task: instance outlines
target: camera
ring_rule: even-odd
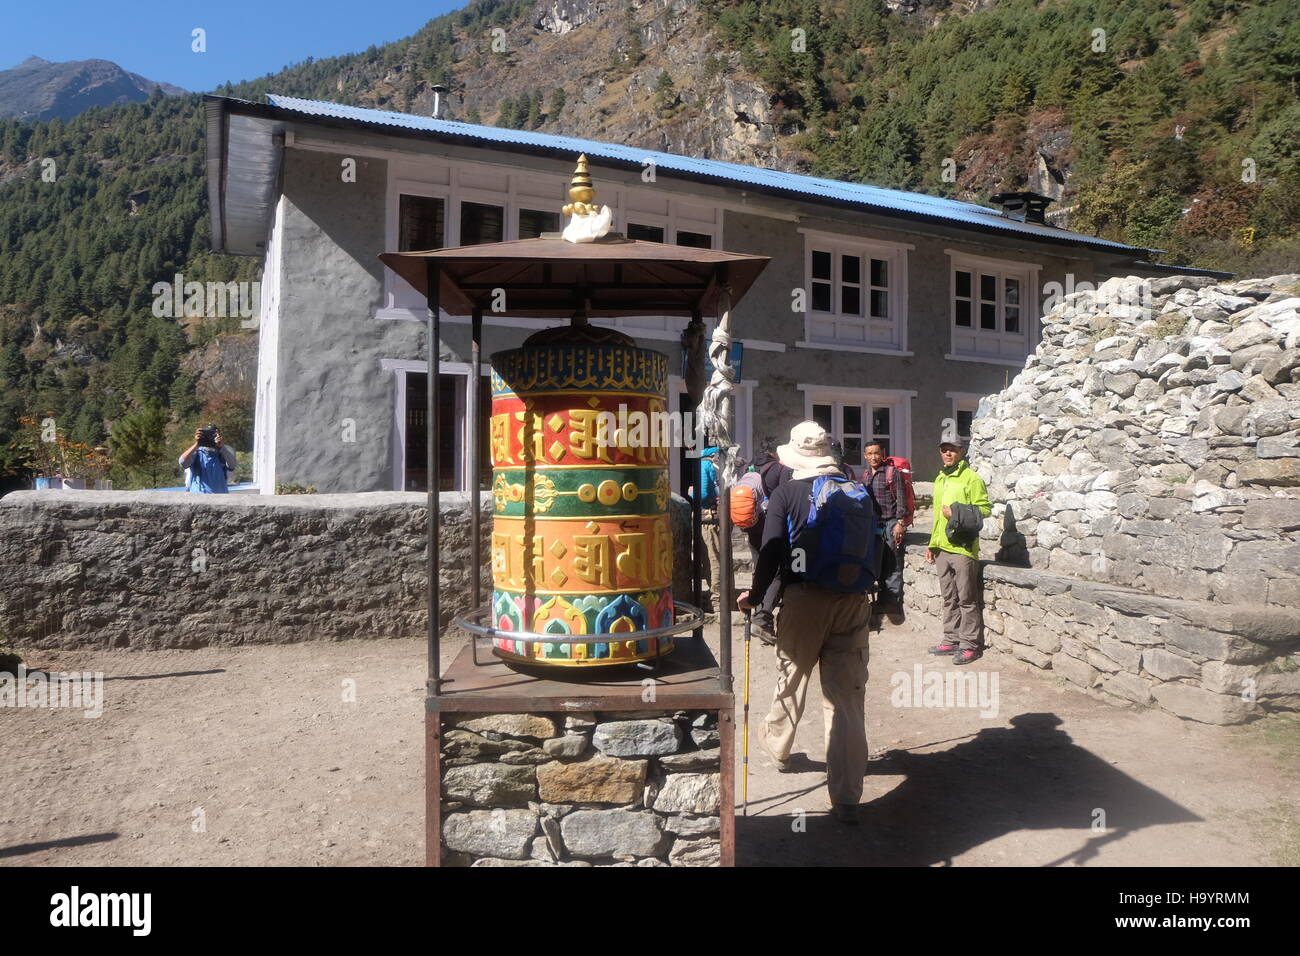
[[[217,431],[217,426],[210,424],[205,426],[201,429],[198,444],[201,447],[215,448],[215,438]]]

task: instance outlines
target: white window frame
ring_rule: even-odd
[[[796,343],[796,347],[853,351],[904,356],[913,354],[907,351],[908,305],[908,252],[914,249],[914,245],[804,229],[799,229],[804,236],[804,292],[806,308],[804,315],[804,339]],[[870,318],[870,262],[872,258],[885,260],[891,273],[887,290],[890,342],[871,335],[873,329],[878,330],[886,325],[882,320]],[[845,316],[840,312],[842,259],[844,255],[858,256],[862,261],[859,287],[863,290],[860,300],[864,316]],[[832,311],[815,310],[813,306],[813,251],[829,251],[832,257]],[[841,335],[842,326],[860,327],[865,335],[860,339]],[[834,322],[835,333],[831,335],[814,333],[815,325]]]
[[[444,162],[402,163],[390,162],[385,204],[385,249],[397,249],[400,220],[400,198],[403,194],[442,198],[444,202],[444,248],[459,247],[461,203],[469,202],[499,206],[504,208],[503,241],[518,239],[518,211],[524,208],[545,210],[550,202],[558,213],[568,182],[561,176],[492,169],[507,183],[504,189],[486,189],[479,185],[462,184],[462,177],[483,170],[470,164]],[[385,269],[383,305],[373,315],[378,320],[426,321],[425,299],[391,269]],[[494,320],[496,324],[539,329],[555,323],[541,319]],[[469,317],[444,314],[442,319],[453,322],[469,322]],[[553,187],[553,198],[541,194]]]
[[[994,364],[1021,365],[1037,345],[1041,318],[1038,308],[1039,264],[1022,261],[977,256],[957,250],[945,249],[949,259],[949,323],[951,339],[950,353],[944,357],[951,360],[982,361]],[[980,275],[997,276],[996,305],[998,330],[981,329],[980,290]],[[1021,332],[1008,334],[1002,330],[1005,320],[1005,281],[1008,277],[1019,280],[1021,288],[1020,315]],[[958,271],[970,272],[972,276],[971,301],[971,327],[958,326],[956,319],[957,284],[956,275]]]
[[[813,407],[817,404],[829,404],[834,407],[831,436],[842,443],[842,406],[855,405],[863,408],[864,424],[871,425],[870,410],[872,405],[890,408],[891,421],[890,454],[910,459],[912,424],[911,401],[919,393],[910,390],[863,389],[841,388],[816,384],[800,384],[796,387],[804,393],[805,420],[813,420]],[[857,472],[861,464],[851,464]],[[862,432],[864,440],[868,433]]]
[[[946,397],[950,398],[953,422],[958,431],[959,435],[968,445],[971,437],[969,433],[961,434],[959,425],[958,412],[967,411],[972,412],[972,429],[974,416],[978,409],[979,403],[986,397],[983,393],[953,392],[945,392]]]
[[[391,455],[393,491],[405,491],[406,448],[407,372],[427,374],[428,366],[424,360],[380,359],[380,369],[393,374],[394,390],[393,415],[391,421],[392,451]],[[439,361],[439,374],[459,376],[465,380],[456,398],[456,425],[461,440],[454,444],[454,472],[457,477],[455,491],[464,491],[469,487],[471,462],[465,452],[471,445],[469,406],[470,399],[469,390],[470,364],[465,362]],[[480,367],[481,374],[486,380],[482,383],[484,388],[490,388],[491,366],[483,362]]]

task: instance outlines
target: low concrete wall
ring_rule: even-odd
[[[423,638],[426,627],[426,499],[422,493],[389,492],[291,496],[228,496],[157,492],[17,492],[0,499],[0,634],[15,647],[107,647],[162,648],[367,638]],[[471,584],[469,495],[444,492],[440,505],[442,625],[469,609]],[[677,599],[689,601],[685,552],[690,509],[682,498],[673,499]],[[483,493],[483,594],[490,594],[488,535],[491,527],[491,496]]]
[[[1300,617],[1294,611],[1261,605],[1227,604],[1159,597],[1133,589],[1027,568],[985,563],[982,576],[986,640],[989,646],[1063,679],[1069,686],[1114,702],[1156,707],[1180,717],[1215,724],[1236,724],[1273,711],[1300,711]],[[907,610],[941,620],[943,609],[937,574],[924,560],[928,529],[911,535],[904,573]],[[934,629],[936,640],[941,634],[937,619],[919,622]]]

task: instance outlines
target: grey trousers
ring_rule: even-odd
[[[983,634],[982,606],[979,583],[979,566],[977,561],[968,556],[939,550],[935,559],[944,606],[943,631],[945,639],[965,649],[982,649],[984,645]]]

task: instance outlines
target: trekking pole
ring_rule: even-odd
[[[751,632],[751,612],[746,609],[744,626],[745,668],[743,704],[743,742],[742,761],[743,769],[742,792],[743,806],[742,815],[747,817],[748,797],[748,767],[750,660]]]

